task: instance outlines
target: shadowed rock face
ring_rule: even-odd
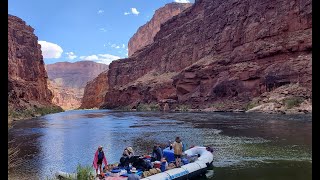
[[[91,81],[88,82],[85,88],[83,97],[81,101],[81,105],[80,108],[87,108],[85,109],[93,108],[97,108],[101,106],[104,103],[105,95],[108,90],[108,82],[107,71],[105,71],[100,74],[96,78]]]
[[[45,65],[48,72],[48,76],[50,80],[50,84],[49,88],[52,90],[54,97],[52,102],[58,105],[65,109],[72,109],[79,108],[81,104],[81,100],[83,96],[85,87],[87,83],[92,80],[96,77],[102,72],[108,69],[108,65],[97,63],[90,61],[81,61],[73,63],[65,62],[60,62],[53,64]]]
[[[175,94],[167,93],[172,98],[177,99],[178,103],[189,104],[196,108],[209,105],[214,102],[228,100],[237,104],[229,108],[238,108],[260,94],[286,84],[299,82],[302,87],[311,88],[312,80],[312,54],[312,15],[311,0],[296,1],[292,0],[272,0],[266,1],[244,0],[198,0],[192,7],[183,12],[164,23],[151,44],[136,53],[130,58],[115,61],[110,64],[108,74],[109,90],[106,96],[104,107],[116,107],[139,103],[157,102],[161,100],[155,95],[147,99],[136,96],[151,92],[150,83],[137,83],[137,81],[151,72],[157,74],[155,77],[165,73],[175,74],[170,88],[166,85],[164,89],[175,89]],[[124,94],[128,100],[121,100]],[[161,82],[156,86],[161,88]],[[166,99],[170,97],[160,97]]]
[[[180,13],[192,5],[191,3],[171,3],[167,4],[163,7],[156,10],[154,15],[151,20],[144,25],[140,27],[137,31],[129,41],[128,46],[128,53],[129,57],[133,55],[135,52],[152,43],[153,39],[156,34],[160,29],[160,25],[162,24],[174,16],[178,15]]]
[[[47,85],[47,76],[41,51],[41,47],[38,43],[38,38],[34,34],[34,29],[26,24],[23,20],[15,16],[8,15],[8,102],[9,112],[24,111],[22,110],[53,106],[52,101],[52,94]]]

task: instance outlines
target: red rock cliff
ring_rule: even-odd
[[[38,43],[38,38],[35,36],[33,27],[27,25],[23,20],[15,16],[8,15],[8,93],[9,119],[16,119],[18,113],[30,109],[30,117],[34,115],[31,111],[37,108],[54,107],[51,101],[52,99],[52,94],[47,85],[47,73],[45,68],[40,45]]]
[[[157,102],[167,98],[174,99],[183,104],[189,104],[194,108],[201,108],[220,101],[229,101],[230,109],[241,108],[254,97],[258,96],[266,91],[270,91],[277,87],[287,84],[297,83],[307,88],[311,88],[312,80],[311,68],[312,64],[312,40],[311,36],[312,30],[312,15],[311,0],[272,0],[266,1],[244,0],[197,0],[195,4],[189,9],[172,18],[162,25],[160,30],[156,35],[153,43],[136,53],[133,57],[112,62],[109,67],[108,77],[109,81],[109,90],[106,96],[104,107],[109,108],[129,105],[133,106],[139,103]],[[159,90],[164,90],[171,93],[164,93]]]
[[[130,40],[129,39],[128,46],[128,53],[129,57],[133,55],[135,52],[152,43],[153,39],[156,34],[160,29],[160,25],[168,20],[174,16],[178,15],[180,13],[193,4],[190,3],[170,3],[156,10],[151,20],[144,25],[140,27]]]
[[[80,108],[88,108],[86,109],[93,108],[99,108],[104,102],[106,92],[107,94],[108,88],[108,84],[107,71],[105,71],[100,74],[96,78],[91,81],[88,82],[85,88],[83,97],[81,101],[81,105]]]
[[[48,72],[48,76],[51,82],[51,86],[49,86],[53,92],[54,95],[53,102],[58,105],[65,109],[72,109],[79,108],[81,104],[81,100],[83,96],[85,87],[87,83],[92,80],[96,77],[102,72],[108,69],[108,65],[103,64],[90,61],[80,61],[75,63],[65,62],[60,62],[53,64],[49,64],[45,66]]]
[[[80,89],[67,87],[62,84],[62,81],[60,81],[56,79],[57,80],[48,80],[48,88],[52,91],[53,97],[52,102],[57,105],[58,105],[64,109],[65,110],[75,109],[76,108],[80,106],[80,104],[83,94],[83,90]]]

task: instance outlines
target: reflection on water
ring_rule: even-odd
[[[78,110],[49,115],[39,118],[17,122],[9,132],[9,141],[13,140],[8,146],[20,146],[19,158],[23,159],[24,163],[8,174],[11,179],[42,179],[59,170],[73,173],[78,163],[91,166],[94,153],[98,145],[103,145],[109,162],[118,162],[123,149],[127,146],[132,146],[138,154],[150,153],[153,144],[158,143],[165,146],[169,140],[174,140],[175,136],[180,136],[187,147],[194,145],[208,145],[214,147],[214,164],[216,172],[215,179],[232,179],[238,174],[238,179],[276,179],[282,177],[286,179],[301,179],[300,176],[304,179],[311,177],[312,152],[311,143],[312,119],[311,115],[277,115],[238,113],[183,113],[117,112],[105,110]],[[301,172],[301,175],[290,176],[284,175],[290,171],[294,174]],[[306,173],[295,170],[301,165]],[[279,172],[278,175],[267,175],[270,171]],[[261,170],[260,175],[254,175]],[[281,168],[286,170],[280,172]]]

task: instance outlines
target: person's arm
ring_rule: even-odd
[[[134,157],[134,152],[129,153],[128,151],[128,156],[130,159],[133,155]]]
[[[170,150],[175,147],[175,142],[170,145]]]
[[[124,150],[123,154],[127,156],[129,156],[129,154],[127,150]]]
[[[151,157],[155,157],[155,155],[156,155],[154,150],[153,149],[151,156]]]
[[[97,163],[98,159],[98,152],[97,150],[94,156],[93,165],[93,167],[96,169],[98,169]]]
[[[160,161],[163,157],[162,150],[159,148],[157,150],[160,155]]]
[[[106,167],[108,164],[105,154],[104,153],[103,160],[104,163]]]

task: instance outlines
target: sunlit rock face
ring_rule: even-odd
[[[84,94],[84,90],[87,83],[95,78],[102,72],[108,69],[108,65],[94,62],[92,61],[80,61],[75,63],[65,62],[60,62],[52,64],[46,65],[47,70],[50,83],[49,89],[52,90],[54,96],[52,102],[58,105],[65,109],[74,109],[79,108],[81,104],[81,100]]]
[[[133,107],[140,103],[156,103],[164,99],[172,99],[181,104],[187,104],[194,108],[206,108],[217,102],[224,103],[225,109],[240,109],[254,98],[284,85],[297,83],[301,86],[310,89],[312,82],[312,13],[311,0],[294,1],[284,0],[257,1],[252,0],[197,0],[194,5],[162,24],[152,43],[135,53],[131,57],[112,62],[109,67],[108,78],[109,89],[105,98],[104,108],[111,108],[131,105]]]
[[[91,108],[99,108],[104,102],[105,96],[108,90],[108,82],[107,71],[105,71],[101,73],[96,78],[91,81],[88,82],[85,88],[83,97],[82,99],[80,108],[88,109]]]
[[[168,20],[177,15],[192,5],[192,3],[170,3],[156,10],[155,13],[149,22],[139,28],[135,34],[130,39],[128,45],[128,57],[132,56],[135,52],[152,43],[155,36],[160,29],[161,24],[165,23]]]

